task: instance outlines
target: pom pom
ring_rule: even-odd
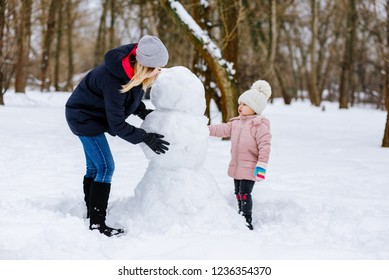
[[[252,89],[256,90],[264,94],[267,100],[268,99],[269,99],[272,93],[271,91],[271,87],[269,83],[267,81],[263,80],[259,80],[255,82],[254,82],[251,88]]]

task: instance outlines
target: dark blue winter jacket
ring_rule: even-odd
[[[125,72],[122,65],[122,59],[128,55],[137,44],[129,44],[111,50],[106,53],[104,62],[89,72],[82,80],[70,96],[66,104],[66,118],[71,131],[75,134],[81,136],[94,136],[107,132],[114,136],[116,135],[134,144],[142,142],[146,133],[143,129],[137,128],[129,124],[125,121],[128,116],[146,107],[142,101],[143,91],[140,85],[135,87],[125,93],[121,93],[122,85],[129,83],[129,78]]]

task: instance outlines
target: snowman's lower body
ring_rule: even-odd
[[[157,230],[168,231],[173,228],[177,229],[195,231],[208,230],[214,228],[223,229],[231,229],[234,213],[233,209],[227,204],[211,174],[203,168],[195,169],[181,168],[173,169],[155,168],[149,166],[143,178],[137,186],[135,190],[135,204],[136,214],[133,218],[135,219],[138,226],[144,227],[150,230]]]

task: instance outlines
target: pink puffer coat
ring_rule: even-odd
[[[271,142],[270,124],[268,119],[262,116],[252,115],[254,116],[244,116],[233,118],[227,123],[225,123],[214,125],[209,125],[210,135],[218,137],[231,137],[231,160],[229,165],[228,174],[231,177],[235,179],[257,180],[254,174],[255,167],[258,166],[266,170],[267,164],[269,159]]]

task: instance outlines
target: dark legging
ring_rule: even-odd
[[[234,179],[235,190],[235,194],[239,204],[239,210],[245,214],[251,214],[252,212],[252,207],[253,205],[251,193],[252,192],[255,181],[249,180],[240,180]]]

